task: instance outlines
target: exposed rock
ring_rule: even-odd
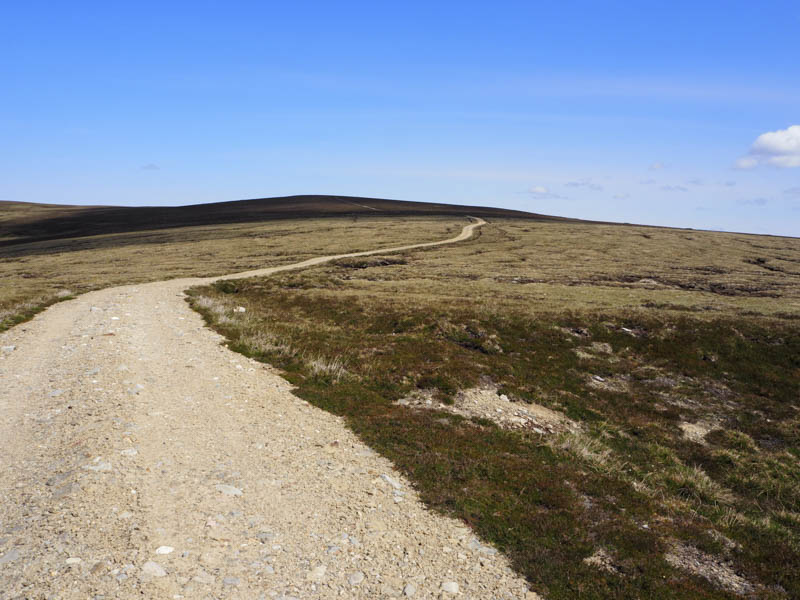
[[[0,558],[0,565],[10,563],[16,560],[20,557],[20,551],[16,548],[12,548]]]
[[[147,561],[142,567],[142,573],[149,576],[156,577],[162,577],[166,576],[166,572],[162,566],[155,562],[151,561]]]
[[[225,484],[217,484],[215,487],[218,491],[225,495],[232,496],[242,496],[242,490],[233,486]]]
[[[112,466],[110,462],[99,459],[95,459],[94,464],[84,466],[84,468],[91,471],[100,472],[107,472],[112,470]]]
[[[401,489],[401,484],[396,481],[387,474],[383,474],[382,473],[381,478],[382,479],[386,482],[393,488],[397,490]]]
[[[362,583],[365,578],[364,574],[360,571],[356,571],[348,576],[348,581],[351,585],[356,586]]]
[[[198,583],[205,585],[211,585],[215,583],[216,579],[213,575],[201,570],[191,579]]]
[[[459,593],[459,586],[457,582],[451,581],[446,581],[441,584],[442,591],[452,595],[455,595]]]
[[[306,579],[309,581],[316,582],[318,583],[324,580],[327,569],[326,565],[320,565],[311,570],[307,575]]]

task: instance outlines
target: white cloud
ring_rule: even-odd
[[[528,194],[537,199],[564,199],[564,197],[552,191],[548,188],[544,186],[534,186],[528,189]]]
[[[660,188],[661,190],[671,192],[687,192],[688,190],[686,187],[678,185],[662,185]]]
[[[739,169],[750,169],[760,165],[770,165],[782,168],[789,168],[800,167],[800,125],[793,125],[786,129],[768,132],[759,135],[753,143],[747,155],[737,160],[734,166]]]
[[[784,190],[785,194],[792,197],[800,197],[800,187],[794,187]]]
[[[160,170],[159,166],[153,163],[147,163],[149,164],[145,164],[140,167],[141,170]]]
[[[658,161],[653,163],[649,166],[649,171],[655,171],[664,169],[666,165],[662,162]]]

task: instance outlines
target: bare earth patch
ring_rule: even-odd
[[[701,421],[693,423],[687,422],[682,422],[679,426],[685,438],[691,441],[701,444],[706,444],[705,436],[718,426],[717,424],[706,421]]]
[[[434,400],[432,391],[423,390],[398,401],[399,405],[440,410],[470,418],[476,417],[491,420],[504,429],[526,429],[538,434],[550,434],[571,431],[578,431],[580,427],[561,413],[534,403],[513,402],[506,394],[498,394],[497,388],[483,387],[460,391],[451,406]]]
[[[614,563],[612,556],[604,548],[600,548],[590,556],[584,559],[583,562],[588,565],[593,566],[613,574],[619,574],[620,570]]]
[[[691,546],[676,542],[670,551],[665,556],[666,561],[676,567],[702,577],[714,584],[728,591],[741,595],[752,594],[757,590],[756,586],[739,575],[732,570],[728,561],[707,554]]]
[[[600,390],[621,393],[626,393],[630,391],[629,378],[624,375],[605,377],[598,375],[588,375],[588,386]]]

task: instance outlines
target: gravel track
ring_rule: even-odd
[[[427,511],[407,481],[385,460],[360,442],[339,419],[292,395],[290,385],[269,367],[229,351],[184,301],[183,289],[217,279],[176,280],[101,290],[55,306],[0,337],[0,598],[374,598],[395,596],[485,598],[536,597],[497,551],[481,543],[461,523]],[[384,250],[318,258],[294,265],[227,276],[245,277],[310,266],[336,258],[388,252]],[[453,239],[408,248],[456,242],[470,237],[480,219]]]

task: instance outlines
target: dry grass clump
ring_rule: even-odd
[[[679,497],[689,500],[712,505],[718,504],[727,505],[731,504],[735,498],[731,492],[710,478],[704,470],[698,465],[677,465],[661,475],[661,482],[676,493]]]
[[[262,329],[259,329],[254,332],[248,332],[242,335],[242,341],[247,347],[251,348],[257,353],[266,355],[271,354],[277,354],[286,357],[294,357],[299,353],[289,344],[281,340],[276,336]]]
[[[347,371],[344,366],[344,363],[340,357],[336,356],[330,359],[318,355],[317,357],[304,359],[312,374],[316,376],[322,376],[330,379],[334,382],[337,382],[347,375]]]
[[[556,437],[551,443],[553,447],[570,454],[588,463],[600,471],[619,473],[623,471],[624,464],[617,460],[611,449],[604,445],[601,441],[582,432],[565,432]]]

